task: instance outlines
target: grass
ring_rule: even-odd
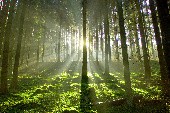
[[[65,110],[73,110],[80,111],[79,107],[80,103],[80,85],[81,75],[77,72],[71,73],[64,72],[60,74],[46,75],[44,70],[42,74],[36,74],[36,75],[24,73],[20,74],[19,79],[19,90],[16,92],[12,92],[7,95],[0,95],[0,112],[13,113],[36,113],[40,112],[45,113],[53,113],[51,112],[61,113]],[[95,89],[96,101],[100,102],[104,102],[110,100],[114,100],[122,98],[125,98],[126,94],[125,93],[125,83],[123,79],[123,75],[122,72],[115,71],[110,73],[109,79],[107,82],[104,78],[104,75],[100,73],[88,73],[90,81],[89,87]],[[151,81],[152,82],[148,85],[144,79],[142,74],[133,70],[131,66],[131,75],[133,94],[136,95],[141,95],[145,98],[152,99],[159,99],[161,94],[161,89],[159,71],[158,73],[159,67],[151,64],[153,69]],[[123,110],[127,112],[126,106],[122,107],[116,107],[108,109],[107,110],[108,113],[112,113],[113,110],[116,113],[121,112],[123,113]],[[152,62],[154,64],[158,62]],[[47,69],[49,73],[50,69]],[[51,70],[52,71],[53,67]],[[53,73],[55,72],[50,72]]]

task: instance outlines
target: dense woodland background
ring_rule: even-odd
[[[88,113],[168,113],[170,108],[170,17],[170,0],[0,0],[0,78],[0,112],[5,113],[31,113],[40,112],[45,113],[49,112],[64,113],[78,113],[76,112]]]

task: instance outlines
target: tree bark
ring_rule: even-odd
[[[12,2],[11,0],[11,5],[9,11],[11,13],[9,13],[7,22],[5,30],[4,41],[3,54],[2,63],[1,78],[1,92],[2,94],[6,94],[8,91],[8,86],[7,81],[8,71],[9,63],[8,65],[9,51],[9,45],[11,30],[13,17],[15,5],[17,1],[18,0],[13,0]]]
[[[100,43],[102,55],[102,62],[104,58],[104,56],[103,45],[104,41],[103,40],[103,36],[102,25],[100,25],[100,34],[101,36]]]
[[[81,36],[81,31],[79,26],[79,44],[78,57],[78,61],[80,61],[81,55],[81,49],[82,51],[81,46],[82,48],[81,43],[81,39],[82,41]],[[90,46],[90,45],[89,44],[89,46]]]
[[[58,61],[59,63],[61,59],[60,58],[61,51],[60,50],[61,44],[60,40],[61,42],[61,19],[60,21],[60,28],[58,40],[58,49],[57,47],[58,53],[57,51],[58,55],[57,53],[58,57]]]
[[[104,26],[105,40],[105,75],[109,75],[109,66],[108,55],[109,47],[108,49],[108,44],[109,30],[109,25],[108,16],[108,12],[107,7],[108,9],[107,4],[108,1],[106,0],[105,3],[105,9],[104,22]]]
[[[98,58],[99,48],[99,44],[98,31],[98,24],[96,27],[96,60],[98,63]]]
[[[119,55],[119,48],[117,36],[118,34],[118,27],[116,25],[114,29],[116,31],[114,32],[115,38],[114,42],[115,46],[115,57],[118,62],[120,60]]]
[[[162,47],[162,46],[160,42],[161,42],[160,36],[159,32],[155,32],[156,39],[157,43],[158,54],[160,58],[159,62],[160,64],[161,78],[162,78],[163,88],[164,97],[170,97],[170,90],[169,86],[170,78],[170,64],[169,66],[170,62],[170,16],[168,8],[167,0],[156,0],[158,12],[158,14],[160,22],[161,33],[162,37],[163,51],[162,53]],[[153,29],[159,31],[159,27],[157,27],[156,22],[155,23],[154,21],[156,21],[156,18],[152,18],[153,20],[153,22],[155,25],[155,29]],[[152,2],[154,1],[150,0],[150,6],[150,7],[154,8],[154,7],[151,3],[154,3]],[[151,10],[152,12],[152,16],[153,16],[157,15]],[[163,57],[163,53],[164,52],[164,58],[161,57]],[[168,71],[165,71],[165,67],[166,69]],[[165,58],[165,63],[164,61]]]
[[[4,2],[4,6],[6,6],[2,8],[0,16],[0,66],[2,61],[2,57],[3,43],[4,39],[5,27],[8,15],[9,4],[9,0],[5,1]]]
[[[37,57],[37,63],[39,63],[40,53],[40,39],[38,39],[38,40],[37,44],[38,42],[37,47],[37,51],[36,49]]]
[[[88,47],[89,53],[89,62],[91,60],[92,52],[91,47],[92,39],[90,31],[90,27],[89,29],[89,34],[88,32],[89,40],[89,49]]]
[[[46,34],[44,33],[43,41],[42,48],[42,53],[41,58],[42,56],[42,62],[44,62],[45,49],[45,44]],[[45,31],[44,30],[44,32],[45,32]]]
[[[86,113],[88,113],[90,109],[90,104],[89,99],[88,95],[89,96],[88,86],[88,82],[87,69],[87,54],[86,39],[86,14],[87,0],[83,0],[83,43],[84,41],[83,46],[83,60],[82,71],[81,86],[80,102],[80,106],[81,112]]]
[[[126,88],[125,89],[126,91],[128,104],[131,105],[132,99],[132,90],[131,86],[130,73],[129,66],[128,55],[127,51],[126,36],[124,24],[123,10],[122,5],[122,0],[117,0],[117,6],[118,10],[119,22],[120,33],[121,39],[122,55],[123,59],[124,73],[125,84]]]
[[[162,39],[164,54],[165,60],[166,62],[168,77],[170,81],[170,64],[169,66],[170,62],[170,16],[167,2],[169,1],[165,0],[156,0],[157,4],[158,11],[159,21],[160,19],[160,24]]]
[[[109,62],[111,61],[111,44],[110,39],[111,41],[110,36],[109,34],[108,37],[108,50]],[[108,27],[109,27],[109,26],[108,25]]]
[[[138,32],[137,26],[136,17],[134,15],[134,33],[135,37],[136,51],[138,60],[141,62],[141,58],[140,49],[139,41]]]
[[[20,18],[20,19],[19,34],[17,40],[17,45],[15,57],[14,67],[13,72],[13,76],[11,86],[11,88],[15,90],[17,88],[18,82],[18,73],[19,63],[21,50],[21,46],[22,42],[24,25],[25,14],[26,8],[26,0],[23,0],[21,1],[23,6],[22,5],[22,10]]]
[[[151,76],[151,70],[149,57],[147,48],[146,45],[147,47],[146,42],[146,38],[144,30],[143,20],[142,19],[142,15],[140,10],[140,6],[138,0],[136,0],[136,6],[138,13],[139,17],[138,18],[139,28],[141,37],[142,47],[143,52],[144,62],[145,76],[147,80],[149,80]]]

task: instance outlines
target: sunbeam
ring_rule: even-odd
[[[0,113],[126,113],[169,113],[170,109],[170,64],[170,48],[169,44],[170,40],[170,24],[169,17],[170,2],[167,0],[80,0],[0,0]]]

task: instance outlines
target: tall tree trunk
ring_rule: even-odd
[[[30,47],[26,47],[28,48],[27,51],[27,58],[26,63],[27,61],[27,67],[29,65],[30,53]]]
[[[82,41],[81,36],[81,30],[79,26],[79,45],[78,58],[78,62],[80,60],[81,56],[81,39]],[[89,44],[89,46],[90,46],[90,45]]]
[[[3,54],[2,63],[1,78],[1,92],[2,94],[6,94],[8,91],[7,79],[8,71],[9,63],[8,65],[9,51],[9,45],[11,30],[13,17],[15,5],[17,1],[18,0],[15,0],[11,1],[11,6],[9,12],[10,12],[8,18],[5,30],[4,41]]]
[[[66,33],[66,57],[69,58],[69,43],[68,34],[68,30]],[[79,60],[79,57],[78,58]]]
[[[111,61],[111,44],[110,39],[111,41],[110,37],[110,33],[108,36],[108,50],[109,62]],[[109,26],[108,25],[108,27],[109,27]]]
[[[9,4],[9,0],[5,0],[7,1],[4,1],[4,6],[6,6],[2,8],[0,16],[0,66],[2,61],[2,57],[3,43],[4,39],[5,27],[8,15]]]
[[[37,44],[38,42],[37,47],[37,52],[36,50],[37,54],[37,64],[39,62],[40,54],[40,39],[38,39],[38,40]]]
[[[25,63],[26,63],[26,58],[27,60],[26,54],[25,50],[26,51],[27,44],[26,46],[26,41],[24,40],[22,40],[22,45],[24,46],[21,46],[21,48],[20,52],[21,50],[20,54],[21,52],[20,57],[20,62],[19,60],[21,66],[22,65]],[[24,36],[23,36],[26,40],[26,30],[24,34],[23,32]]]
[[[100,43],[102,55],[102,60],[103,62],[104,57],[103,44],[104,44],[103,37],[103,32],[102,25],[100,25],[100,34],[101,36]]]
[[[138,0],[136,0],[136,7],[138,12],[139,18],[138,16],[139,28],[141,37],[142,47],[143,52],[144,62],[145,76],[147,79],[148,81],[150,79],[151,75],[151,70],[149,57],[146,43],[146,38],[144,30],[143,20],[142,19],[142,15],[140,10],[140,6]]]
[[[96,60],[98,63],[98,58],[99,48],[99,44],[98,31],[98,24],[96,27]]]
[[[91,58],[93,59],[94,46],[94,42],[93,35],[94,37],[93,30],[92,28],[91,30],[91,34],[90,32],[91,40]]]
[[[120,32],[121,40],[122,54],[123,60],[124,70],[124,74],[125,84],[126,88],[125,88],[127,96],[128,104],[131,105],[132,99],[132,91],[131,84],[130,75],[129,66],[128,55],[127,51],[126,36],[124,24],[123,10],[122,5],[122,0],[117,0],[117,4],[119,19],[119,24]]]
[[[73,55],[74,51],[74,31],[72,27],[71,29],[71,55]]]
[[[83,0],[83,59],[82,74],[82,83],[88,83],[87,70],[87,54],[86,39],[86,11],[87,1],[85,0]]]
[[[148,47],[148,51],[149,49],[149,44],[151,47],[150,52],[150,56],[152,57],[149,57],[155,59],[156,58],[155,55],[154,47],[153,40],[153,36],[151,28],[151,25],[149,12],[149,8],[147,4],[147,0],[144,0],[144,6],[146,9],[146,11],[147,12],[143,11],[144,12],[148,15],[146,17],[147,21],[145,21],[145,29],[147,29],[146,35],[147,33],[148,37],[148,42],[147,40],[148,44],[147,46],[148,46],[147,49]],[[144,11],[144,8],[143,9]],[[150,40],[150,43],[149,42]]]
[[[151,33],[150,35],[151,35],[150,41],[151,40],[150,42],[151,46],[151,55],[153,59],[156,59],[154,47],[153,41],[153,37]]]
[[[108,58],[110,63],[111,61],[111,41],[110,30],[110,26],[109,21],[111,23],[109,19],[110,17],[111,19],[111,14],[109,9],[108,11]],[[108,6],[106,7],[109,7],[110,3],[109,2],[111,1],[106,1],[108,2]]]
[[[56,58],[55,58],[57,62],[58,60],[58,41],[57,43],[58,40],[56,38],[55,45],[55,54]]]
[[[78,29],[76,29],[76,39],[75,37],[76,41],[75,39],[76,43],[76,55],[78,58],[78,46],[79,40],[78,33]]]
[[[19,34],[17,40],[17,45],[15,57],[14,67],[13,72],[13,76],[11,86],[12,89],[13,87],[14,91],[17,87],[18,83],[18,73],[19,63],[21,50],[21,46],[22,42],[23,34],[24,21],[25,17],[26,5],[26,0],[23,0],[21,1],[23,6],[22,5],[22,10],[20,18],[20,19]]]
[[[119,60],[119,53],[118,40],[117,38],[118,34],[118,28],[116,24],[114,24],[114,46],[113,46],[115,51],[113,52],[115,53],[114,57],[118,62]],[[113,16],[113,22],[116,23],[117,23],[117,16],[115,13]]]
[[[82,72],[81,85],[81,89],[80,102],[80,106],[81,112],[86,113],[88,113],[90,109],[89,102],[90,104],[89,100],[89,96],[88,98],[89,93],[88,88],[88,83],[87,68],[87,54],[86,39],[86,12],[87,0],[83,0],[83,43],[84,41],[83,46],[83,59]]]
[[[108,9],[107,5],[108,3],[107,2],[109,1],[106,0],[105,3],[105,10],[104,21],[104,25],[105,39],[105,75],[109,75],[109,66],[108,57],[108,53],[109,47],[108,49],[108,44],[109,30],[109,26],[108,15],[108,11],[107,7]]]
[[[63,48],[62,53],[63,51],[62,55],[63,53],[63,61],[67,60],[66,59],[66,32],[64,30],[62,34],[63,44]]]
[[[88,47],[89,53],[89,62],[91,59],[92,54],[91,51],[92,53],[91,48],[91,42],[92,38],[90,32],[90,27],[88,32],[90,33],[88,33],[89,39],[89,49]]]
[[[44,62],[45,49],[45,39],[46,35],[44,34],[42,47],[42,53],[41,58],[42,56],[42,62]]]
[[[134,28],[134,31],[135,39],[136,51],[138,60],[141,62],[141,58],[140,49],[139,41],[138,32],[136,18],[134,14],[134,26],[133,24]]]
[[[159,18],[160,22],[160,26],[161,30],[162,39],[164,54],[165,59],[168,73],[168,77],[170,81],[170,64],[169,66],[170,62],[170,16],[167,2],[169,1],[165,0],[156,0],[157,4]]]
[[[114,43],[115,45],[115,57],[117,61],[121,60],[119,58],[119,48],[117,36],[118,34],[118,29],[116,25],[114,29],[115,31],[114,33],[115,37]]]
[[[162,48],[160,36],[159,32],[159,28],[157,24],[156,15],[155,9],[153,3],[154,5],[154,1],[152,0],[150,0],[150,7],[151,7],[153,23],[155,32],[155,38],[156,38],[158,54],[160,67],[161,76],[163,85],[164,86],[163,91],[165,97],[170,97],[170,90],[169,86],[170,78],[170,46],[170,16],[168,8],[167,0],[156,0],[157,4],[158,12],[160,23],[161,33],[162,37],[163,51],[163,52],[162,53]],[[163,57],[163,53],[164,51],[164,59]],[[164,70],[167,69],[167,71]],[[164,60],[165,58],[165,62]]]
[[[61,41],[60,43],[61,39],[61,29],[62,31],[61,26],[61,19],[60,22],[60,28],[58,40],[58,49],[57,47],[58,51],[57,54],[58,52],[58,61],[59,63],[61,59],[60,58],[61,51],[60,46],[61,48]]]

